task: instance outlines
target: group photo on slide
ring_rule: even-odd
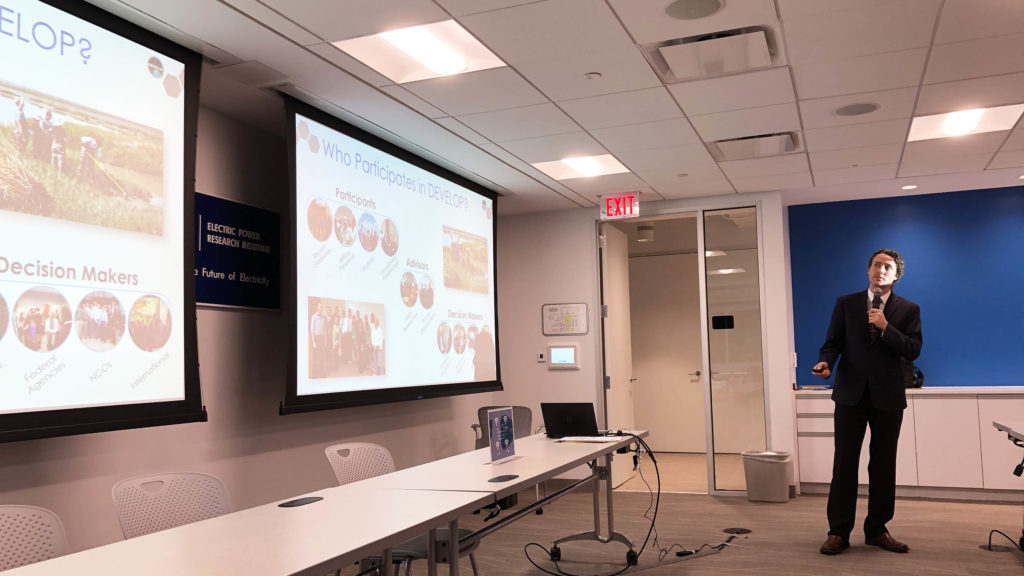
[[[155,235],[163,235],[164,198],[163,185],[163,134],[160,130],[135,123],[56,97],[0,82],[0,191],[0,209],[20,212]]]
[[[144,351],[154,351],[163,347],[169,340],[172,328],[171,310],[163,299],[155,295],[146,295],[137,299],[131,307],[128,320],[128,329],[133,342]]]
[[[487,239],[482,237],[449,227],[443,226],[443,245],[444,287],[482,293],[488,293],[488,274],[489,268]]]
[[[86,295],[78,305],[75,316],[75,327],[79,340],[88,348],[96,352],[104,352],[110,350],[120,342],[126,327],[126,321],[124,311],[118,299],[113,295],[104,291],[96,291]]]
[[[63,295],[50,287],[36,287],[27,291],[19,297],[14,307],[14,324],[20,341],[31,350],[39,352],[51,352],[63,344],[71,330],[71,312],[67,301]]]
[[[308,354],[309,378],[329,378],[386,375],[385,305],[326,298],[309,297]]]

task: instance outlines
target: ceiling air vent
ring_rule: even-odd
[[[738,73],[771,66],[773,50],[770,28],[753,27],[718,32],[673,40],[645,46],[644,50],[648,58],[666,83],[671,83]]]
[[[713,155],[717,161],[741,160],[781,155],[797,151],[799,146],[795,132],[780,133],[750,136],[739,138],[717,141],[711,144],[710,148]]]

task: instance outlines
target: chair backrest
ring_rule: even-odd
[[[113,487],[112,495],[125,538],[132,538],[222,515],[232,511],[229,495],[222,482],[214,476],[198,473],[164,473],[130,478],[119,482]]]
[[[64,555],[67,549],[66,534],[60,518],[50,510],[33,506],[13,505],[0,505],[0,572]]]
[[[377,444],[361,442],[353,443],[341,443],[328,446],[325,450],[325,454],[331,465],[339,485],[344,485],[348,483],[396,471],[392,455],[386,447]]]
[[[532,434],[532,411],[529,407],[523,406],[512,406],[513,411],[514,433],[514,437],[518,439]],[[488,411],[497,408],[508,407],[506,406],[485,406],[478,409],[478,417],[481,436],[476,439],[476,449],[487,447],[489,444],[489,429],[487,415]]]

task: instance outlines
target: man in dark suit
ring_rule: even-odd
[[[897,445],[906,401],[902,359],[912,361],[918,357],[922,343],[920,312],[918,305],[893,293],[892,286],[902,276],[904,269],[902,258],[895,250],[878,250],[871,256],[868,267],[869,289],[837,298],[826,338],[812,372],[827,380],[839,359],[833,392],[835,443],[833,475],[827,508],[830,529],[827,539],[820,549],[822,554],[837,554],[849,547],[849,537],[855,522],[859,460],[866,427],[871,427],[868,513],[864,523],[865,543],[893,552],[906,553],[909,547],[891,537],[886,528],[894,513]]]

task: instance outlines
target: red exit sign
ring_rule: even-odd
[[[608,220],[628,218],[634,218],[639,216],[639,192],[625,192],[606,195],[601,197],[601,220]]]

